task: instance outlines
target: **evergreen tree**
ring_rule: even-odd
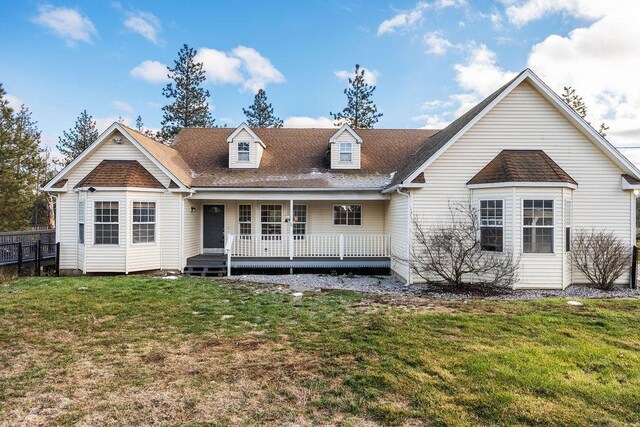
[[[575,89],[569,86],[570,87],[565,87],[561,97],[565,103],[566,103],[578,113],[582,118],[586,118],[587,112],[587,108],[584,102],[583,98],[576,93]],[[598,132],[601,136],[606,137],[606,132],[609,128],[605,123],[601,123]],[[590,122],[587,123],[591,124]]]
[[[274,111],[272,105],[268,103],[266,93],[263,89],[259,89],[258,93],[255,95],[253,104],[247,109],[242,108],[247,120],[248,127],[261,128],[281,128],[283,125],[283,121],[274,115]]]
[[[174,81],[166,85],[162,92],[165,97],[173,101],[162,108],[163,114],[161,136],[164,140],[171,140],[182,128],[195,127],[212,127],[214,122],[209,109],[208,99],[211,93],[201,87],[206,78],[202,63],[195,62],[196,51],[185,43],[178,53],[178,57],[173,68],[168,68],[168,76]]]
[[[40,180],[45,178],[46,164],[40,147],[41,135],[28,109],[24,106],[17,112],[10,108],[6,99],[6,93],[0,84],[0,189],[0,231],[12,231],[24,229],[29,225],[33,209],[36,204],[39,190]]]
[[[63,132],[63,136],[59,138],[59,142],[56,147],[64,157],[58,162],[63,166],[67,165],[97,139],[99,135],[96,123],[86,110],[83,110],[77,118],[73,128]]]
[[[142,118],[139,114],[136,119],[135,125],[138,132],[143,132],[144,130],[144,126]]]
[[[161,135],[155,133],[151,130],[144,127],[144,124],[141,116],[139,114],[136,119],[135,125],[135,129],[139,132],[153,139],[157,138],[161,139]]]
[[[365,70],[361,68],[359,64],[355,64],[355,70],[354,77],[348,80],[349,86],[343,91],[347,98],[347,105],[340,113],[328,113],[337,121],[336,125],[343,123],[349,124],[352,128],[373,128],[374,125],[383,114],[378,112],[377,107],[371,99],[376,87],[368,84],[365,80]]]

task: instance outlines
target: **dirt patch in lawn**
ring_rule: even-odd
[[[154,341],[143,347],[134,346],[125,352],[94,351],[93,357],[84,357],[79,349],[72,349],[73,363],[60,368],[52,367],[39,377],[38,384],[27,388],[24,394],[10,396],[0,410],[1,425],[14,425],[23,424],[37,426],[70,423],[81,425],[134,425],[177,424],[193,422],[230,424],[287,424],[296,425],[311,424],[315,416],[309,402],[318,398],[320,363],[316,354],[295,351],[286,342],[272,341],[248,335],[234,338],[206,337],[191,342],[173,343]],[[32,364],[42,364],[42,355],[33,355],[37,359]]]

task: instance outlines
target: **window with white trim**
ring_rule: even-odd
[[[504,223],[504,217],[503,200],[480,200],[480,241],[482,250],[488,251],[503,252]]]
[[[334,205],[333,214],[333,225],[362,225],[362,205]]]
[[[571,251],[572,227],[572,200],[565,200],[565,207],[564,205],[565,211],[565,251],[567,252]]]
[[[307,205],[299,205],[293,204],[293,212],[292,223],[294,239],[296,240],[300,240],[304,239],[307,229]]]
[[[353,144],[350,142],[342,142],[340,143],[339,144],[339,154],[340,162],[352,162]]]
[[[554,249],[554,204],[553,200],[523,200],[523,253],[553,253]]]
[[[241,141],[240,143],[239,141],[237,146],[238,152],[238,161],[242,162],[246,162],[250,161],[250,143],[245,141]]]
[[[133,208],[132,219],[133,223],[132,232],[132,243],[151,243],[155,242],[156,228],[156,202],[133,202]]]
[[[94,244],[98,245],[105,244],[111,244],[115,245],[119,244],[119,202],[115,201],[96,201],[94,204]]]
[[[252,228],[252,204],[239,204],[238,207],[238,213],[239,233],[240,239],[247,240],[251,240]]]
[[[262,240],[280,240],[282,233],[282,205],[261,205],[261,230]]]
[[[85,234],[85,201],[79,201],[78,204],[78,244],[84,244]]]

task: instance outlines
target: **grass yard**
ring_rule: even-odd
[[[114,277],[106,278],[26,278],[0,285],[0,425],[124,425],[139,424],[238,425],[306,425],[329,424],[356,425],[623,425],[640,422],[640,300],[585,300],[583,307],[569,307],[562,299],[531,302],[443,302],[364,295],[346,292],[315,293],[296,299],[287,293],[271,293],[258,286],[220,284],[213,280],[186,279],[168,280],[140,277]]]

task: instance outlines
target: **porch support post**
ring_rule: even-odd
[[[343,260],[344,258],[345,246],[344,234],[340,234],[339,237],[339,254],[340,260]]]
[[[289,213],[289,256],[290,260],[293,260],[294,254],[294,247],[293,226],[294,219],[293,214],[294,216],[293,207],[294,203],[293,199],[290,200]]]

